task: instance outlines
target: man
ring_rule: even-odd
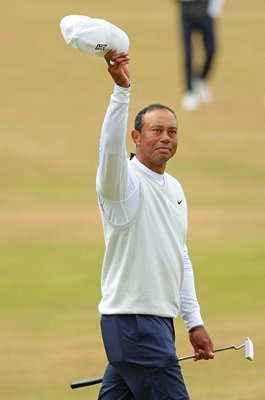
[[[98,399],[103,400],[156,400],[169,399],[180,400],[189,398],[176,356],[173,320],[180,312],[187,325],[196,360],[213,358],[213,345],[204,327],[195,292],[192,267],[185,244],[187,225],[187,208],[184,193],[177,180],[165,172],[167,162],[176,152],[178,127],[175,113],[168,107],[158,104],[152,105],[140,112],[136,118],[132,138],[136,146],[136,155],[128,161],[126,151],[126,134],[130,91],[129,58],[128,53],[116,54],[113,48],[105,56],[110,74],[115,82],[115,86],[102,128],[100,143],[100,151],[96,185],[103,224],[106,249],[102,271],[102,299],[99,305],[102,335],[109,364],[106,369]]]
[[[216,52],[216,44],[215,19],[221,12],[224,0],[177,0],[180,4],[180,13],[184,53],[184,68],[186,92],[182,98],[181,103],[182,108],[188,111],[196,110],[200,104],[210,104],[213,100],[213,94],[207,83],[208,78],[212,68]],[[202,65],[195,71],[192,60],[193,56],[192,39],[193,34],[197,34],[201,34],[205,53]]]

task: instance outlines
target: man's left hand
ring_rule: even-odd
[[[203,359],[207,360],[212,359],[214,358],[213,345],[213,344],[205,328],[203,327],[196,327],[190,331],[189,334],[189,338],[192,345],[194,349],[194,357],[195,361]]]

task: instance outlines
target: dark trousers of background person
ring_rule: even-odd
[[[98,399],[101,400],[189,400],[189,398],[178,361],[176,354],[175,343],[175,333],[172,319],[149,315],[103,315],[101,319],[101,330],[106,353],[109,362],[104,375],[103,380]]]
[[[191,91],[193,79],[200,79],[205,80],[207,77],[211,69],[216,49],[216,45],[214,27],[214,22],[213,18],[206,14],[206,11],[204,15],[196,15],[195,11],[194,13],[187,12],[186,8],[182,6],[181,11],[181,20],[183,40],[184,50],[185,54],[184,55],[185,76],[186,88],[187,91]],[[203,64],[201,70],[197,71],[193,71],[192,60],[192,55],[193,51],[192,46],[192,34],[197,32],[201,32],[205,51],[205,59]]]

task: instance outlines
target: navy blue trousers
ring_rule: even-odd
[[[192,90],[192,81],[194,77],[197,78],[206,79],[211,69],[214,57],[216,50],[216,45],[214,25],[214,19],[207,15],[200,17],[185,15],[185,13],[182,13],[181,17],[183,40],[185,56],[185,68],[186,90]],[[205,58],[203,64],[199,70],[195,71],[193,70],[192,61],[192,35],[194,32],[198,32],[202,34],[202,36],[205,52]]]
[[[172,319],[146,315],[103,315],[101,319],[101,327],[103,340],[107,357],[109,362],[104,375],[103,380],[98,399],[103,400],[188,400],[189,398],[178,361],[176,354],[174,329]]]

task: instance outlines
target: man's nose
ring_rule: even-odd
[[[170,138],[167,131],[165,130],[163,130],[161,137],[160,141],[161,140],[163,142],[169,142],[170,140]]]

